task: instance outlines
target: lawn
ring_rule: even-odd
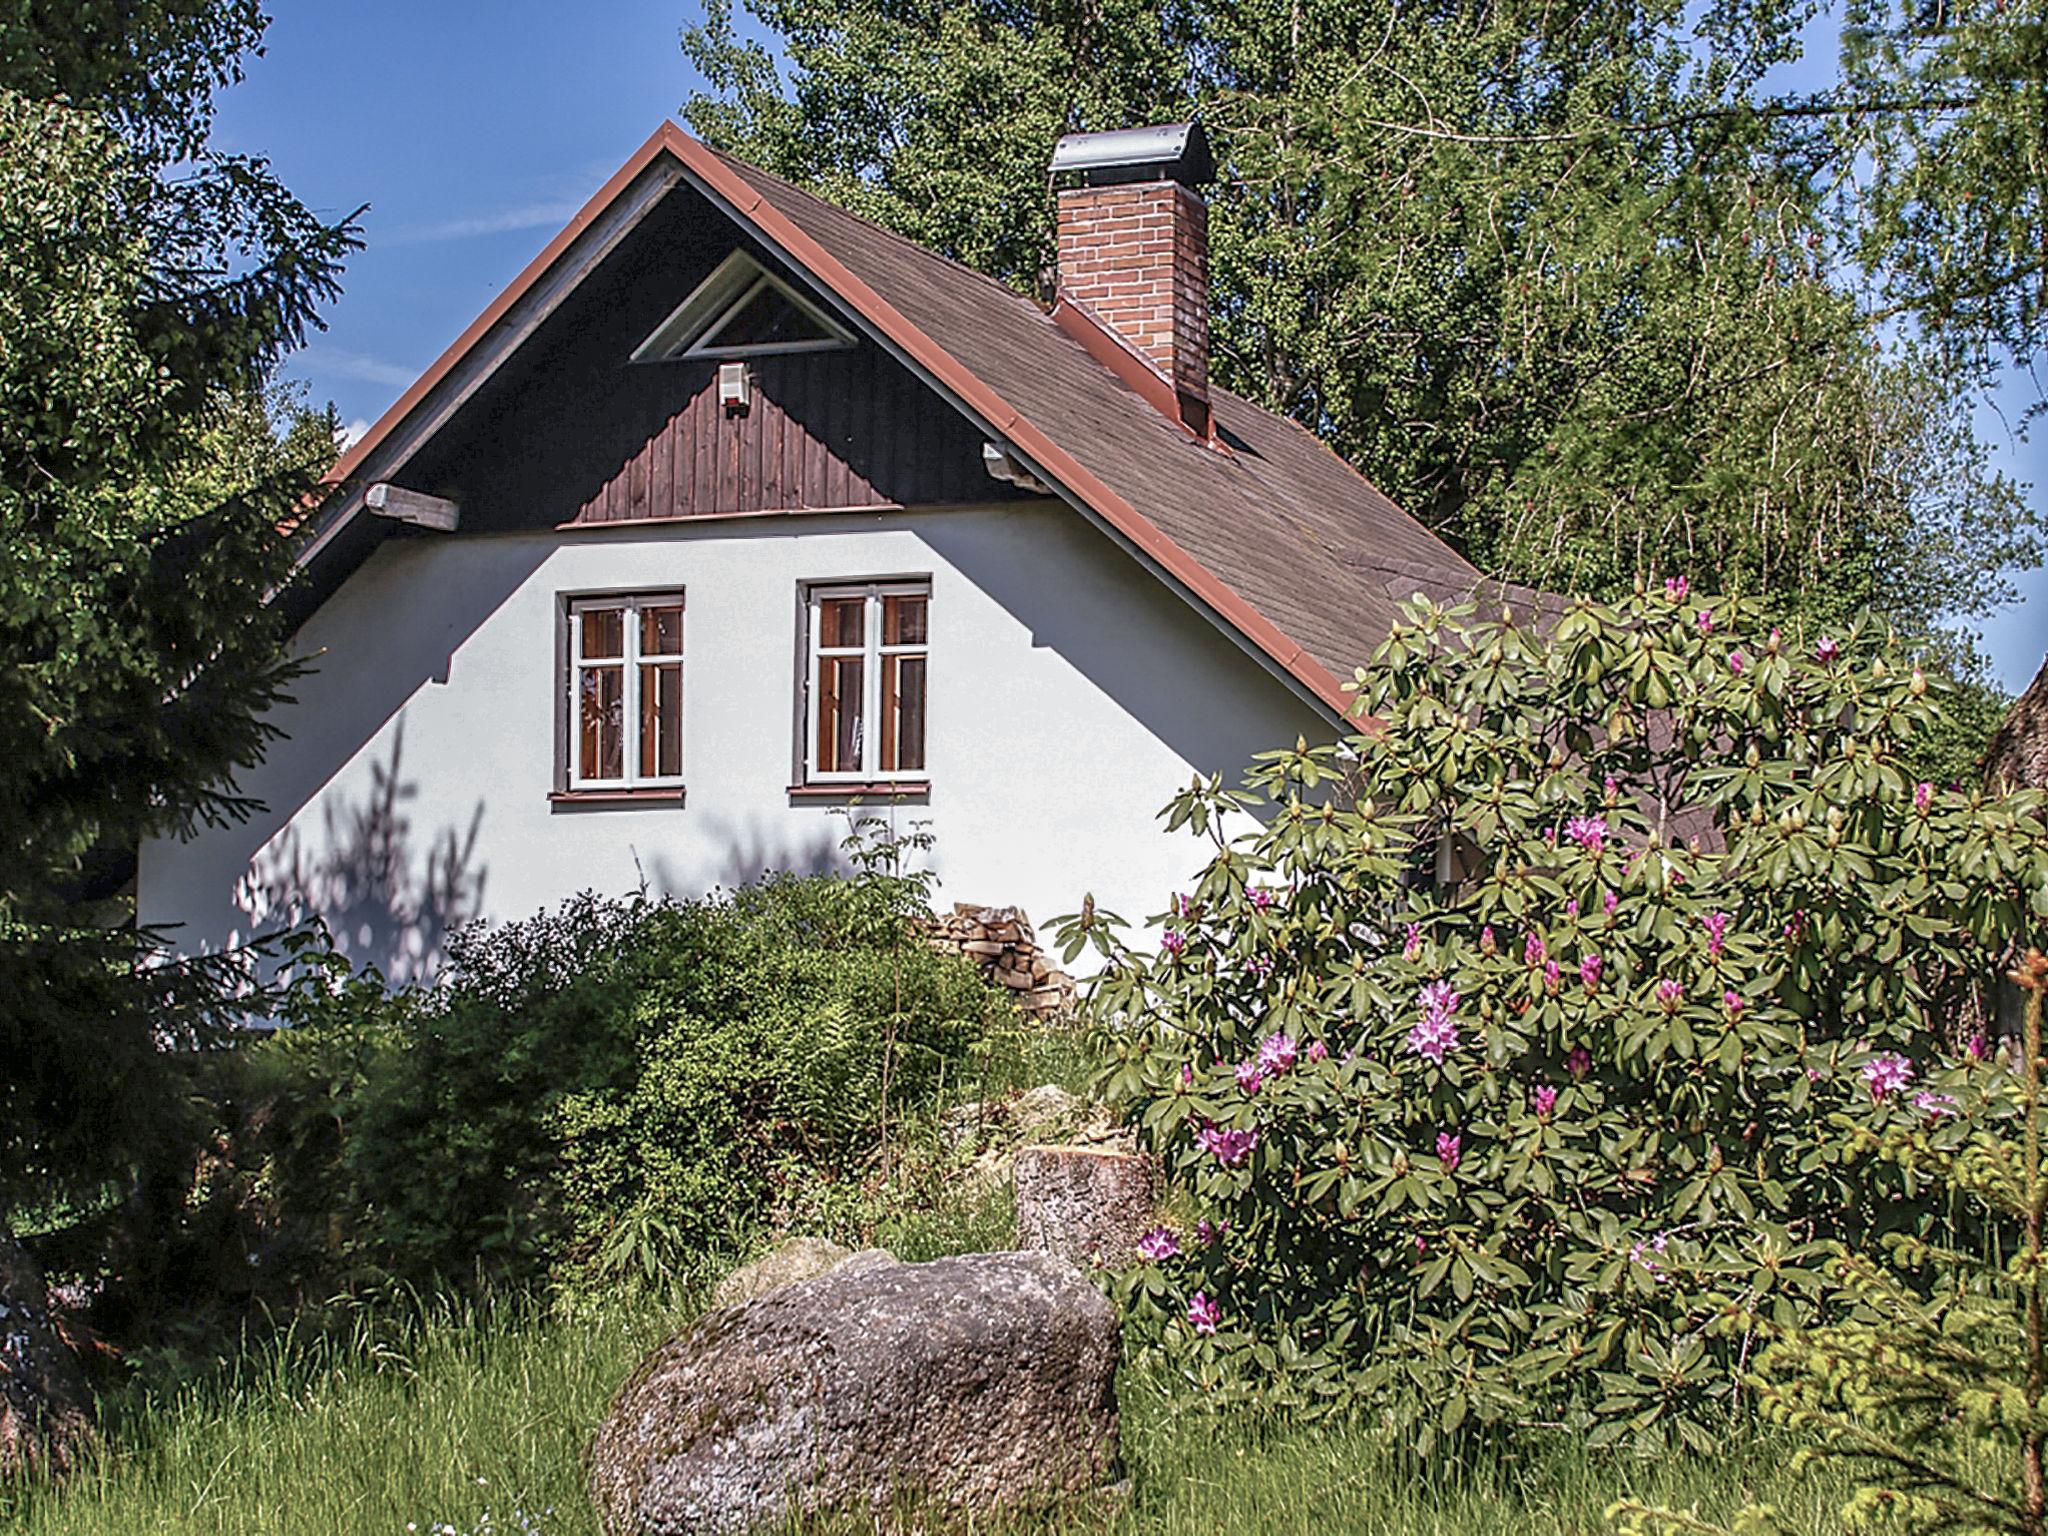
[[[642,1353],[688,1316],[688,1306],[609,1304],[564,1317],[482,1306],[380,1324],[366,1315],[348,1335],[317,1347],[266,1346],[212,1382],[122,1409],[112,1424],[113,1453],[65,1490],[18,1489],[11,1510],[0,1495],[0,1522],[24,1536],[137,1536],[155,1531],[227,1536],[391,1536],[435,1532],[593,1536],[597,1528],[583,1496],[579,1455],[613,1388]],[[1624,1495],[1726,1514],[1748,1493],[1775,1504],[1804,1529],[1826,1529],[1840,1490],[1792,1474],[1781,1446],[1751,1441],[1720,1460],[1646,1460],[1591,1453],[1555,1435],[1527,1434],[1509,1457],[1462,1470],[1405,1466],[1367,1426],[1292,1427],[1254,1417],[1220,1420],[1202,1402],[1127,1373],[1121,1386],[1129,1500],[1030,1526],[1089,1532],[1268,1533],[1386,1532],[1390,1536],[1518,1536],[1607,1531],[1603,1510]],[[969,1529],[1016,1529],[1025,1523],[978,1520]]]

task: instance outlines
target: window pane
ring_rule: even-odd
[[[583,669],[579,676],[579,775],[585,779],[622,779],[624,764],[623,739],[623,667],[599,667]]]
[[[817,765],[820,772],[856,772],[862,768],[862,748],[864,684],[863,660],[858,657],[820,657],[816,729]]]
[[[903,655],[882,658],[884,728],[882,742],[883,773],[923,771],[926,680],[926,659],[922,656]]]
[[[623,656],[624,612],[621,608],[583,609],[579,615],[581,642],[580,656],[586,659],[611,659]]]
[[[642,656],[677,656],[682,654],[682,608],[679,604],[642,608],[640,650]]]
[[[772,284],[763,283],[738,309],[731,311],[705,340],[705,344],[715,346],[768,345],[833,339],[831,333]]]
[[[640,670],[640,773],[643,777],[674,776],[681,774],[681,699],[682,669],[680,664],[644,665]]]
[[[865,646],[865,598],[823,598],[819,604],[819,645],[824,648],[859,648]]]
[[[884,598],[882,643],[886,646],[907,645],[921,645],[927,643],[927,598],[922,595],[888,596]]]

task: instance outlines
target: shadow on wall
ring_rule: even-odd
[[[323,919],[337,948],[357,966],[374,965],[390,983],[401,984],[429,979],[443,960],[448,934],[480,915],[486,872],[474,862],[484,808],[479,800],[464,831],[446,828],[428,846],[415,851],[407,806],[418,797],[418,784],[403,774],[403,723],[394,730],[389,760],[372,763],[368,794],[351,803],[331,797],[322,806],[322,828],[311,836],[295,822],[257,854],[235,892],[235,903],[256,931]]]
[[[729,889],[756,882],[771,872],[810,875],[849,872],[850,867],[839,846],[845,825],[837,819],[818,828],[793,845],[779,840],[771,842],[757,823],[744,825],[715,815],[705,820],[705,846],[723,848],[722,862],[709,880],[694,879],[665,859],[657,859],[651,872],[655,890],[677,891],[716,886]]]

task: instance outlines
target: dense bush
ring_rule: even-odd
[[[925,1103],[1003,1009],[968,963],[931,952],[905,925],[917,887],[888,878],[781,877],[697,902],[582,897],[527,921],[461,933],[436,987],[387,995],[375,978],[316,971],[295,992],[288,1027],[234,1062],[235,1096],[247,1121],[234,1159],[264,1196],[273,1249],[258,1258],[305,1281],[520,1282],[608,1265],[656,1269],[747,1230],[792,1179],[829,1178],[852,1168],[877,1147],[887,1106]]]
[[[1949,1215],[1926,1179],[1826,1130],[1827,1116],[1948,1121],[1955,1080],[1986,1072],[1994,961],[2048,919],[2048,831],[2039,794],[1998,800],[1912,781],[1901,759],[1940,706],[1920,672],[1880,636],[1760,634],[1750,606],[1692,598],[1678,581],[1615,606],[1576,602],[1540,632],[1521,614],[1414,608],[1356,684],[1372,723],[1344,742],[1262,757],[1247,795],[1199,782],[1172,805],[1170,821],[1213,839],[1215,855],[1190,893],[1175,898],[1154,952],[1131,949],[1112,915],[1086,912],[1068,928],[1069,953],[1093,943],[1109,964],[1089,1000],[1119,1057],[1106,1080],[1189,1192],[1197,1226],[1155,1234],[1131,1286],[1138,1319],[1195,1378],[1310,1404],[1372,1400],[1409,1419],[1419,1441],[1477,1422],[1559,1416],[1596,1439],[1705,1440],[1760,1318],[1799,1322],[1826,1303],[1821,1243],[1939,1235]]]

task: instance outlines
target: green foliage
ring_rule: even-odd
[[[2017,1238],[2005,1257],[1901,1237],[1890,1239],[1883,1259],[1843,1250],[1835,1260],[1839,1280],[1859,1304],[1851,1316],[1830,1326],[1780,1331],[1759,1357],[1754,1382],[1766,1412],[1801,1438],[1798,1463],[1839,1462],[1858,1484],[1838,1515],[1848,1530],[1963,1531],[2039,1536],[2048,1526],[2042,1447],[2048,1442],[2048,1331],[2044,1331],[2043,1215],[2048,1208],[2048,1169],[2043,1163],[2042,1004],[2048,988],[2048,961],[2035,949],[2011,976],[2026,996],[2017,1070],[1990,1073],[1980,1100],[1958,1107],[1972,1128],[1966,1138],[1930,1135],[1928,1125],[1894,1127],[1882,1142],[1883,1156],[1935,1179]],[[1630,1502],[1615,1509],[1626,1532],[1720,1530],[1696,1516]],[[1737,1529],[1767,1532],[1800,1529],[1769,1507],[1752,1505],[1739,1514]]]
[[[316,220],[254,159],[217,155],[206,144],[212,90],[236,77],[239,54],[260,35],[261,13],[237,0],[140,6],[83,0],[77,5],[0,7],[0,653],[0,961],[11,983],[0,1001],[0,1058],[25,1065],[0,1076],[0,1199],[96,1196],[104,1184],[177,1165],[176,1138],[189,1130],[177,1068],[158,1043],[205,1041],[246,1002],[262,1003],[239,956],[159,965],[158,937],[122,926],[106,902],[139,840],[233,820],[248,811],[233,775],[256,761],[272,733],[262,717],[293,675],[264,598],[289,572],[288,524],[333,451],[317,423],[264,394],[265,375],[333,296],[351,232]]]
[[[906,928],[906,887],[888,878],[781,877],[698,902],[580,898],[524,922],[464,932],[451,941],[449,972],[435,988],[385,997],[375,979],[310,978],[287,1010],[294,1027],[241,1054],[242,1102],[253,1111],[254,1144],[244,1152],[301,1246],[278,1262],[309,1277],[417,1283],[671,1276],[740,1245],[792,1187],[854,1176],[877,1146],[884,1122],[884,1081],[898,1113],[960,1077],[997,1003],[970,964],[934,953]]]
[[[1726,589],[1838,627],[1868,605],[1913,633],[1987,611],[2010,594],[2000,571],[2039,560],[2041,519],[1995,474],[1969,428],[1967,393],[1942,359],[1882,344],[1841,271],[1830,174],[1844,161],[1831,116],[1770,111],[1766,77],[1797,54],[1813,5],[1610,0],[1564,12],[1535,0],[1490,5],[1043,3],[915,5],[848,0],[746,0],[747,34],[722,0],[683,45],[710,85],[685,108],[698,131],[850,207],[1028,291],[1044,291],[1054,255],[1049,150],[1059,133],[1202,115],[1218,148],[1219,175],[1210,193],[1214,373],[1222,383],[1309,426],[1484,570],[1550,588],[1617,596],[1676,549]],[[2014,157],[2012,175],[2038,178],[2038,146]]]
[[[1958,365],[1981,368],[2001,360],[2034,373],[2048,350],[2048,63],[2048,9],[2038,0],[1951,0],[1937,7],[1906,0],[1845,0],[1837,141],[1851,171],[1843,181],[1844,207],[1852,232],[1848,243],[1892,311],[1914,316]]]
[[[1997,800],[1914,782],[1903,754],[1940,711],[1942,691],[1893,646],[1868,631],[1781,636],[1750,602],[1690,597],[1678,581],[1610,606],[1579,600],[1539,633],[1525,616],[1415,607],[1356,683],[1370,725],[1346,742],[1265,755],[1245,795],[1199,781],[1172,804],[1169,821],[1212,839],[1216,853],[1150,953],[1130,948],[1112,915],[1085,911],[1065,932],[1068,954],[1092,944],[1108,964],[1088,1003],[1118,1055],[1106,1082],[1214,1226],[1180,1234],[1181,1256],[1136,1272],[1129,1286],[1143,1332],[1195,1381],[1313,1407],[1365,1399],[1406,1420],[1421,1445],[1467,1425],[1554,1416],[1598,1443],[1709,1443],[1759,1325],[1809,1321],[1831,1296],[1824,1242],[1951,1236],[1949,1212],[1926,1175],[1832,1132],[1837,1116],[1883,1128],[1922,1117],[1916,1093],[1985,1078],[1965,1051],[1995,960],[2014,936],[2048,928],[2048,821],[2038,792]]]

